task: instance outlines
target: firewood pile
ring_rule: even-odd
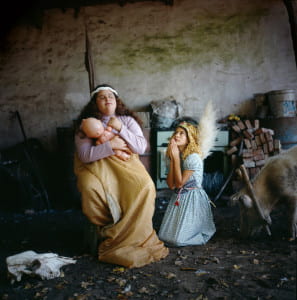
[[[274,130],[261,127],[259,119],[251,120],[248,119],[242,120],[238,117],[235,119],[229,120],[230,132],[230,139],[229,148],[226,152],[231,158],[231,162],[233,166],[239,163],[244,165],[247,170],[250,179],[254,178],[263,166],[269,157],[279,154],[281,150],[281,145],[280,140],[274,138]]]

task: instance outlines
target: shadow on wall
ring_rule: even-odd
[[[70,145],[70,141],[63,135],[65,145],[60,145],[58,153],[49,153],[37,139],[28,139],[27,143],[21,143],[7,149],[1,151],[0,172],[0,187],[3,200],[0,203],[0,210],[20,213],[25,212],[30,212],[54,209],[80,208],[80,196],[76,187],[76,179],[73,170],[73,148],[69,149]]]

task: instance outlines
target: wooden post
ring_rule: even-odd
[[[95,86],[95,75],[94,70],[92,53],[91,49],[91,45],[88,34],[87,27],[85,29],[85,44],[86,48],[85,55],[85,65],[88,73],[89,85],[90,93],[92,92]]]
[[[242,173],[242,177],[244,181],[245,182],[252,199],[258,212],[260,216],[265,222],[265,228],[269,236],[271,235],[267,220],[263,212],[261,206],[260,208],[259,202],[255,194],[254,189],[249,179],[249,177],[247,173],[247,171],[244,165],[240,165],[240,169]]]

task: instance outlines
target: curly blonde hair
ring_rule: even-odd
[[[189,141],[187,145],[181,154],[182,155],[182,159],[185,160],[187,156],[193,153],[198,153],[201,157],[202,153],[200,145],[199,132],[198,127],[190,123],[186,122],[182,122],[177,126],[177,128],[179,127],[185,130],[187,134],[187,137]],[[173,138],[175,133],[174,133],[171,138],[170,140]]]

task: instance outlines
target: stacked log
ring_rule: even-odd
[[[274,138],[274,130],[260,127],[260,123],[257,119],[252,121],[248,119],[244,120],[239,120],[230,124],[231,128],[231,137],[230,139],[229,148],[226,153],[231,157],[232,164],[238,164],[238,157],[241,161],[239,162],[246,167],[250,180],[256,175],[265,164],[269,157],[280,153],[281,149],[281,145],[280,140]]]

